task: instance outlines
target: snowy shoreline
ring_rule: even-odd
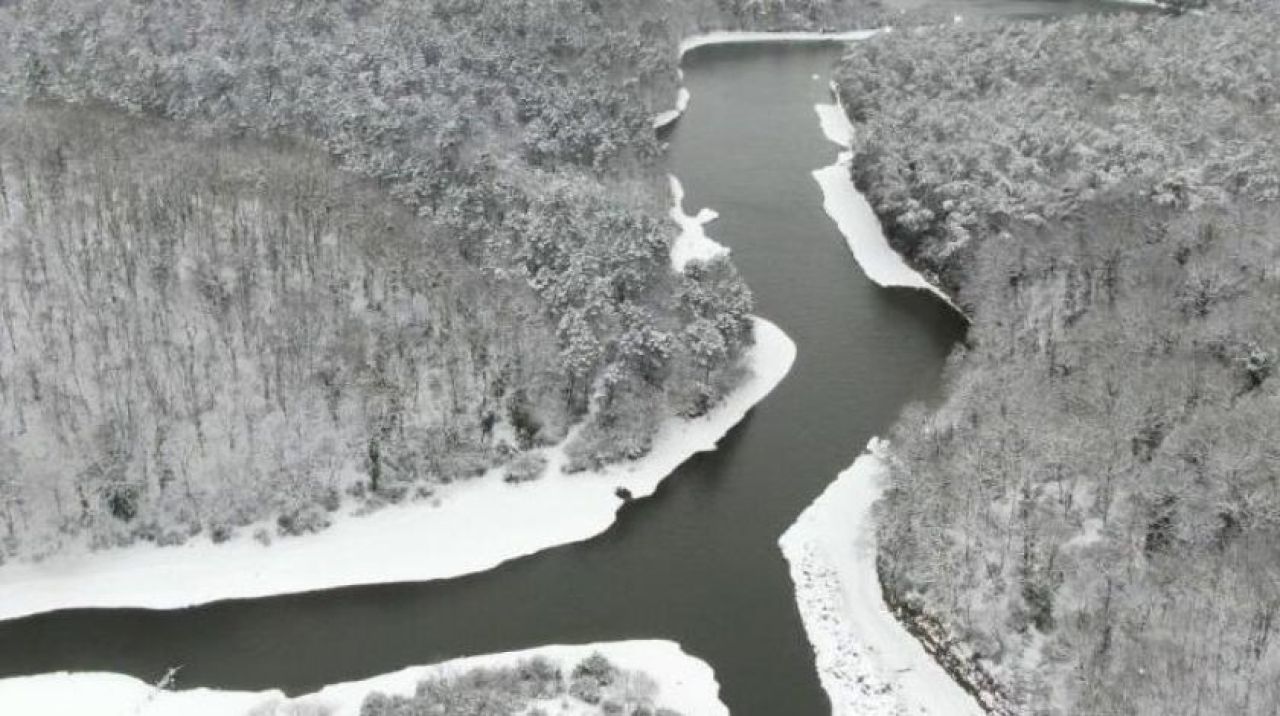
[[[754,44],[775,42],[792,43],[846,43],[864,40],[881,32],[889,32],[891,28],[884,29],[862,30],[829,33],[809,31],[718,31],[687,36],[678,45],[678,59],[682,61],[686,53],[701,47],[730,44]],[[654,115],[652,122],[654,130],[660,132],[674,124],[687,110],[691,97],[687,88],[680,86],[674,108]],[[683,71],[678,68],[679,78],[683,82]]]
[[[855,130],[837,96],[837,104],[815,104],[820,126],[827,139],[842,148],[834,164],[811,172],[822,190],[824,210],[837,225],[854,257],[869,279],[881,287],[901,287],[927,291],[936,295],[959,313],[965,315],[948,295],[913,268],[889,244],[878,219],[868,201],[854,186],[850,170],[853,157],[851,149]]]
[[[814,650],[816,667],[823,687],[831,702],[833,716],[875,716],[904,713],[943,716],[980,716],[984,711],[892,614],[884,600],[876,565],[877,551],[873,506],[882,492],[888,443],[872,438],[864,452],[797,519],[778,540],[795,586],[796,600],[808,638]],[[814,105],[825,138],[842,147],[834,164],[811,173],[823,192],[823,208],[837,226],[860,267],[871,281],[882,287],[902,287],[931,292],[963,315],[948,295],[911,267],[889,244],[873,209],[853,184],[850,170],[854,128],[838,103]]]
[[[513,558],[592,537],[609,528],[623,502],[614,491],[624,487],[635,499],[651,495],[662,480],[695,453],[715,449],[717,442],[785,377],[797,354],[794,343],[776,325],[757,317],[754,326],[756,343],[743,359],[752,374],[706,416],[693,420],[669,419],[655,436],[651,453],[638,460],[587,473],[562,474],[564,443],[547,449],[548,473],[537,481],[513,486],[503,481],[502,470],[439,490],[440,503],[421,501],[388,508],[364,517],[341,516],[328,530],[312,535],[280,539],[266,547],[245,534],[219,546],[205,541],[164,548],[146,544],[116,550],[58,555],[38,563],[12,563],[0,567],[0,621],[64,608],[105,607],[179,608],[228,599],[259,597],[355,585],[444,579],[487,570]]]
[[[705,232],[704,226],[719,218],[719,214],[712,209],[704,207],[695,215],[690,215],[685,212],[684,205],[685,192],[679,179],[673,175],[668,175],[673,204],[668,216],[682,229],[680,233],[673,242],[671,250],[672,269],[678,273],[682,272],[690,261],[709,261],[717,257],[729,254],[730,249],[710,238]]]
[[[864,40],[884,31],[879,29],[837,32],[797,31],[716,31],[688,36],[681,41],[679,47],[679,55],[681,59],[687,53],[698,48],[713,45],[762,43],[775,42],[806,43],[823,42],[846,43]]]
[[[673,109],[662,112],[654,116],[653,120],[653,127],[655,131],[660,132],[664,130],[670,126],[684,114],[688,107],[691,97],[690,93],[687,88],[681,86],[678,91],[675,106]],[[679,78],[683,79],[683,73],[681,73]]]
[[[510,667],[538,656],[549,660],[567,673],[578,663],[597,651],[622,670],[642,672],[657,683],[656,704],[690,716],[727,716],[729,712],[719,698],[719,686],[710,665],[684,652],[678,644],[669,641],[645,640],[575,645],[554,645],[525,650],[461,658],[426,666],[417,666],[363,680],[331,685],[319,691],[289,700],[281,691],[244,692],[198,689],[179,691],[162,690],[138,679],[120,674],[97,672],[68,673],[61,672],[0,680],[0,712],[8,714],[54,714],[91,713],[106,716],[246,716],[250,714],[325,713],[331,716],[358,716],[363,699],[372,692],[406,696],[412,695],[418,682],[431,676],[448,676],[481,667]],[[555,713],[571,716],[578,711],[560,709],[560,698],[543,708],[556,707]]]
[[[872,507],[883,491],[887,443],[873,437],[863,454],[822,493],[778,541],[789,567],[802,620],[814,653],[820,680],[831,702],[833,716],[875,716],[904,713],[943,716],[980,716],[984,712],[968,692],[961,688],[894,616],[884,601],[876,567],[876,538]]]

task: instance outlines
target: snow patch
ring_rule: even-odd
[[[328,686],[317,692],[289,700],[281,691],[240,692],[199,689],[171,692],[125,675],[109,673],[56,673],[0,680],[0,714],[95,714],[106,716],[241,716],[250,713],[311,713],[311,709],[328,709],[330,716],[358,716],[362,702],[372,692],[406,696],[413,694],[417,684],[428,677],[456,674],[480,667],[508,667],[535,657],[547,658],[566,672],[597,651],[621,669],[645,673],[657,683],[656,704],[692,716],[727,716],[729,712],[718,696],[719,687],[710,665],[685,653],[675,642],[654,640],[615,642],[567,646],[560,645],[458,659],[427,666],[418,666],[364,680]],[[572,716],[580,711],[560,709],[557,699],[555,713]]]
[[[868,201],[855,187],[851,176],[852,146],[855,129],[840,103],[814,105],[821,129],[828,140],[842,147],[835,164],[811,172],[823,192],[823,208],[836,224],[865,275],[876,284],[885,287],[903,287],[928,291],[939,297],[959,313],[963,314],[947,294],[914,269],[890,246],[878,219]]]
[[[762,318],[754,319],[755,344],[742,359],[751,375],[715,409],[697,420],[669,419],[659,430],[647,457],[594,472],[563,474],[565,442],[544,451],[549,463],[544,478],[517,486],[503,482],[501,469],[439,490],[437,499],[390,507],[363,517],[340,516],[331,528],[314,535],[278,539],[266,547],[246,535],[217,546],[203,540],[172,548],[143,544],[111,551],[62,554],[38,563],[11,563],[0,567],[0,620],[59,609],[90,607],[177,608],[233,598],[248,598],[356,585],[441,579],[487,570],[503,562],[547,548],[587,539],[610,527],[622,502],[614,490],[624,487],[635,498],[650,496],[661,481],[693,454],[709,450],[785,377],[795,359],[796,347],[781,329]]]
[[[960,687],[891,613],[883,598],[876,567],[877,546],[872,507],[882,493],[888,443],[873,438],[862,455],[808,507],[778,541],[789,566],[804,627],[813,647],[820,680],[832,704],[832,716],[873,716],[908,714],[939,716],[980,716],[983,712],[970,694]]]
[[[840,104],[817,104],[814,108],[818,116],[820,127],[825,137],[831,142],[840,146],[845,149],[837,156],[841,161],[848,162],[852,160],[852,154],[849,150],[854,140],[855,129]]]
[[[706,235],[704,226],[719,217],[718,213],[708,208],[702,208],[695,217],[685,213],[683,205],[685,194],[682,184],[674,175],[668,175],[673,204],[668,216],[681,228],[681,232],[674,240],[671,251],[672,268],[677,272],[682,272],[687,264],[694,260],[707,261],[729,253],[729,249]]]
[[[883,31],[874,29],[836,32],[793,31],[789,32],[757,31],[717,31],[689,36],[682,40],[679,46],[679,53],[681,57],[688,52],[701,47],[713,45],[772,42],[808,43],[815,42],[841,42],[845,43],[865,40]]]
[[[653,119],[653,126],[656,131],[660,131],[666,128],[677,120],[687,111],[691,96],[687,88],[681,86],[678,91],[676,103],[674,109],[665,111],[656,115]]]

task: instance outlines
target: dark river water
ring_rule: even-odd
[[[870,437],[886,431],[906,402],[936,397],[942,362],[965,328],[950,310],[926,294],[878,288],[864,277],[821,205],[821,192],[809,172],[833,162],[837,149],[822,137],[812,105],[828,99],[827,77],[839,45],[712,46],[690,53],[683,64],[693,103],[671,137],[671,169],[685,184],[689,213],[708,205],[722,214],[708,232],[727,246],[755,293],[759,313],[779,324],[799,344],[798,360],[786,381],[723,440],[718,451],[694,457],[665,482],[655,496],[626,506],[616,525],[598,538],[513,561],[486,573],[442,582],[373,586],[223,603],[175,611],[75,609],[0,623],[0,676],[69,669],[118,671],[150,680],[181,664],[179,687],[282,688],[291,694],[452,657],[559,643],[638,638],[670,638],[715,667],[723,700],[737,716],[829,714],[776,539],[855,456]]]

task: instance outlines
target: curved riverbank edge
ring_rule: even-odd
[[[773,42],[800,43],[846,43],[864,40],[879,33],[893,31],[891,28],[838,32],[794,31],[717,31],[692,35],[683,39],[678,46],[678,56],[681,61],[685,54],[700,47],[730,44],[747,44]],[[674,108],[656,114],[652,119],[654,130],[660,132],[667,130],[687,111],[691,96],[687,88],[680,86]],[[683,81],[683,72],[679,70],[679,78]]]
[[[623,670],[641,672],[653,679],[657,687],[654,703],[688,716],[727,716],[729,711],[719,698],[719,686],[710,665],[684,652],[678,644],[668,641],[640,640],[576,645],[553,645],[518,651],[462,658],[425,666],[418,666],[368,679],[332,685],[314,693],[290,699],[280,691],[242,692],[201,689],[170,691],[122,674],[94,672],[62,672],[0,680],[0,712],[11,714],[50,714],[91,713],[112,716],[243,716],[250,714],[324,713],[330,716],[358,716],[364,698],[372,692],[410,696],[422,679],[461,673],[481,667],[509,667],[536,657],[546,658],[567,673],[579,662],[597,652]],[[571,716],[579,711],[561,709],[560,698],[543,706],[550,711]]]
[[[682,86],[678,89],[676,102],[674,108],[660,113],[654,116],[652,121],[654,130],[658,132],[664,131],[676,122],[687,110],[691,97],[689,90]]]
[[[928,291],[941,299],[963,316],[963,312],[946,293],[913,268],[890,245],[870,204],[854,185],[851,172],[852,154],[851,148],[855,130],[837,97],[837,103],[814,105],[825,138],[842,148],[834,164],[811,172],[823,192],[823,209],[836,224],[858,264],[870,280],[883,287],[900,287]]]
[[[833,716],[876,716],[907,713],[940,716],[979,716],[984,713],[970,694],[962,688],[893,615],[884,600],[876,566],[877,548],[872,508],[883,490],[888,444],[874,437],[863,454],[833,482],[778,540],[789,567],[802,620],[814,653],[820,680],[831,702]]]
[[[650,496],[664,479],[693,454],[715,449],[718,441],[783,380],[795,360],[796,346],[780,328],[766,320],[754,318],[755,344],[742,359],[751,375],[706,416],[690,420],[671,418],[657,431],[651,452],[641,459],[592,472],[563,474],[565,442],[544,451],[548,461],[547,474],[537,481],[514,485],[504,482],[501,470],[438,490],[439,499],[392,506],[358,518],[342,516],[329,529],[313,535],[279,539],[268,547],[245,535],[220,545],[203,541],[163,548],[148,544],[108,551],[62,554],[38,563],[14,563],[0,567],[0,620],[60,609],[91,607],[181,608],[221,600],[259,597],[358,585],[443,579],[488,570],[505,561],[598,535],[612,524],[623,501],[616,492],[622,487],[634,498]]]
[[[685,38],[679,43],[679,55],[681,59],[687,53],[698,48],[713,45],[776,42],[804,43],[811,42],[853,42],[867,39],[881,32],[890,31],[886,29],[865,29],[839,32],[797,31],[716,31],[692,35]]]

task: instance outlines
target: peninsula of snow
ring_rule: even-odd
[[[883,598],[876,567],[876,535],[871,509],[883,490],[887,443],[873,438],[866,451],[806,510],[778,541],[789,566],[801,617],[814,651],[819,678],[831,702],[833,716],[898,716],[903,714],[937,716],[981,716],[982,710],[968,692],[961,688],[892,614]]]
[[[718,697],[719,688],[713,670],[704,662],[683,652],[677,643],[656,640],[615,642],[567,646],[547,646],[533,649],[457,659],[433,665],[414,667],[364,680],[328,686],[317,692],[291,699],[279,691],[243,692],[197,689],[179,691],[163,689],[126,675],[110,673],[54,673],[0,680],[0,713],[17,715],[54,714],[93,714],[104,716],[283,716],[287,714],[325,714],[329,716],[358,716],[364,699],[371,693],[412,696],[418,683],[426,678],[459,674],[481,667],[492,668],[511,667],[535,657],[545,658],[567,673],[578,663],[597,652],[623,671],[641,673],[652,679],[657,690],[652,700],[661,708],[671,709],[687,716],[728,716],[728,710]],[[545,712],[572,716],[599,713],[600,709],[570,698],[557,698],[538,704]]]

